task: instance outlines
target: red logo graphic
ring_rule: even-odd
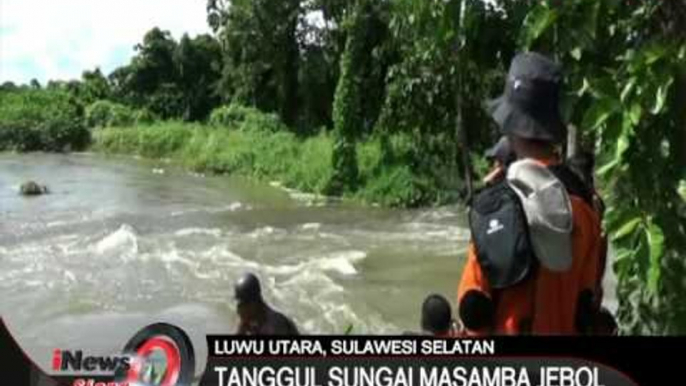
[[[137,351],[137,355],[128,373],[127,381],[132,384],[142,380],[152,385],[158,386],[175,386],[179,378],[181,370],[181,361],[179,348],[172,340],[165,336],[156,336],[148,339]],[[160,360],[155,360],[155,355],[159,356]]]
[[[129,369],[124,372],[121,368],[117,373],[117,380],[133,385],[158,386],[189,386],[193,379],[195,368],[195,361],[193,347],[187,335],[179,328],[168,324],[158,323],[147,327],[137,333],[125,346],[124,352],[132,356],[133,360]]]
[[[190,386],[194,376],[195,368],[195,361],[193,347],[187,335],[180,328],[167,324],[161,323],[148,326],[134,335],[125,346],[121,355],[113,356],[99,356],[85,355],[83,350],[70,350],[54,349],[52,359],[52,369],[56,372],[64,372],[82,374],[87,374],[91,376],[70,380],[73,386]]]

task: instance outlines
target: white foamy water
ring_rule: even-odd
[[[103,254],[115,251],[124,254],[136,254],[138,251],[138,241],[135,229],[130,225],[124,224],[114,232],[106,236],[95,245],[95,251],[100,254]]]
[[[208,229],[204,228],[185,228],[175,232],[175,236],[181,237],[185,236],[198,235],[207,235],[215,237],[220,237],[222,233],[221,229],[217,228]]]

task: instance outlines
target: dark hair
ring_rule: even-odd
[[[422,306],[422,311],[421,326],[423,330],[436,334],[437,333],[443,333],[448,331],[452,322],[452,318],[451,307],[449,303],[443,296],[436,294],[432,294],[425,299]]]
[[[523,139],[533,145],[539,147],[549,147],[553,148],[557,145],[554,141],[545,139],[533,138],[525,138],[519,137]]]

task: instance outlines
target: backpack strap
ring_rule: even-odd
[[[587,186],[585,182],[565,164],[550,165],[548,169],[560,180],[567,190],[568,194],[576,196],[580,198],[592,208],[594,208],[594,195],[592,187]]]

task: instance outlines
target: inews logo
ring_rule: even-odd
[[[131,358],[127,356],[84,356],[83,350],[72,351],[55,349],[53,354],[52,365],[52,369],[56,371],[75,371],[79,372],[83,371],[92,372],[113,372],[120,367],[128,371],[131,367]]]
[[[179,328],[168,324],[158,323],[147,327],[138,332],[125,346],[122,354],[104,356],[86,355],[83,350],[70,350],[54,349],[52,360],[52,370],[59,373],[79,374],[70,376],[71,386],[186,386],[191,384],[195,369],[195,363],[193,347],[187,335]]]

